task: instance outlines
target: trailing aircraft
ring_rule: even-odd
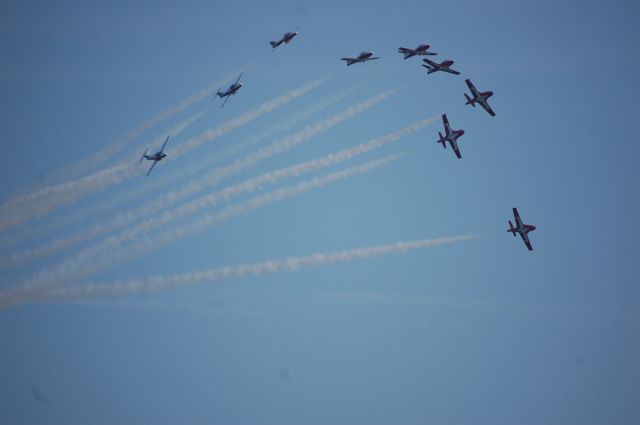
[[[226,98],[222,104],[220,108],[224,107],[224,106],[230,97],[231,96],[236,94],[237,92],[243,85],[242,83],[238,83],[243,73],[241,73],[237,78],[237,79],[226,91],[222,92],[219,89],[216,94],[217,95],[221,98],[226,97]]]
[[[147,178],[151,172],[156,164],[158,162],[165,158],[167,155],[164,150],[169,139],[169,136],[167,136],[160,150],[154,154],[150,155],[147,155],[148,149],[145,152],[140,159],[139,164],[143,159],[152,160],[153,162],[151,166],[146,174]]]

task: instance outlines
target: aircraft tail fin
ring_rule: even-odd
[[[146,156],[148,152],[148,148],[147,148],[141,157],[139,161],[139,163],[142,162],[142,161]]]
[[[512,233],[515,238],[516,234],[516,228],[514,228],[512,223],[509,219],[508,223],[509,222],[510,229],[507,230],[507,231]]]
[[[270,41],[270,43],[272,47],[273,48],[277,47],[278,44],[276,42],[272,41]]]
[[[464,95],[467,101],[465,104],[469,104],[474,107],[475,107],[475,101],[472,99],[465,93]]]
[[[441,143],[444,149],[446,149],[446,142],[441,132],[438,132],[439,136],[439,141],[438,139],[437,143]]]
[[[427,69],[427,73],[429,74],[435,71],[435,68],[432,67],[426,64],[421,65]]]

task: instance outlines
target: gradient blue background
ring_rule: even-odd
[[[195,136],[271,98],[319,77],[331,76],[320,88],[191,154],[172,161],[170,154],[149,179],[238,142],[359,83],[366,83],[340,103],[295,127],[283,136],[382,91],[402,87],[397,95],[309,142],[236,177],[234,181],[361,143],[427,117],[447,112],[454,128],[463,128],[462,161],[436,144],[438,122],[385,149],[382,155],[409,150],[409,155],[380,169],[261,209],[104,273],[97,280],[164,274],[405,240],[471,233],[484,234],[481,239],[405,254],[128,297],[86,302],[26,305],[0,311],[0,424],[640,424],[639,259],[638,142],[639,4],[629,1],[266,2],[3,1],[0,7],[1,198],[7,199],[45,181],[48,173],[91,154],[141,122],[219,78],[247,65],[244,88],[221,109],[207,98],[186,113],[147,132],[132,145],[133,152],[189,113],[211,104],[208,114],[179,137]],[[463,75],[426,74],[416,58],[404,61],[396,48],[430,42],[438,60],[453,58]],[[494,118],[463,103],[467,76],[482,90],[493,90]],[[531,234],[534,252],[505,232],[514,205],[538,230]],[[88,198],[41,221],[52,220],[146,181],[143,176]],[[62,254],[1,275],[4,288],[60,258]],[[373,49],[381,60],[347,67],[338,58]],[[268,42],[299,26],[300,35],[271,54]],[[34,398],[32,386],[46,397],[46,404]]]

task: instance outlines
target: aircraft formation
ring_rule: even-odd
[[[477,103],[492,117],[496,115],[487,100],[495,93],[491,91],[479,91],[468,77],[465,82],[471,94],[463,93],[466,100],[465,104],[474,107]],[[439,138],[436,142],[442,144],[443,148],[449,143],[457,158],[462,160],[462,155],[458,143],[458,139],[465,134],[465,130],[452,130],[446,112],[442,117],[445,135],[438,131]],[[512,232],[514,236],[519,233],[528,249],[534,250],[528,236],[529,232],[536,230],[536,226],[523,223],[516,208],[512,208],[516,224],[515,228],[510,220],[508,232]],[[422,67],[427,68],[427,75],[440,71],[454,75],[460,75],[460,71],[450,68],[456,62],[449,58],[439,63],[424,57]],[[398,53],[403,54],[404,60],[417,56],[436,56],[436,52],[429,51],[431,44],[420,44],[414,49],[403,47],[398,47]],[[372,51],[364,51],[354,57],[346,57],[340,58],[347,66],[379,59]],[[240,81],[243,73],[241,73],[230,87],[222,92],[219,88],[216,94],[220,99],[224,98],[221,108],[225,105],[229,98],[237,93],[243,85]],[[160,150],[152,155],[147,155],[147,150],[139,160],[145,159],[154,161],[146,175],[150,174],[156,164],[168,155],[164,151],[169,137],[167,137]],[[288,44],[299,34],[295,30],[286,33],[278,40],[269,42],[273,51],[279,46]]]

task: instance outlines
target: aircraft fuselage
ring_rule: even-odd
[[[242,83],[237,83],[230,86],[229,89],[224,92],[221,92],[217,93],[221,98],[226,96],[230,96],[233,95],[243,86]]]
[[[144,157],[148,160],[160,161],[161,160],[167,156],[167,154],[163,152],[158,152],[152,155],[144,155]]]
[[[464,135],[464,130],[454,130],[456,131],[452,131],[449,135],[446,135],[445,139],[452,143],[456,143],[458,138]]]

